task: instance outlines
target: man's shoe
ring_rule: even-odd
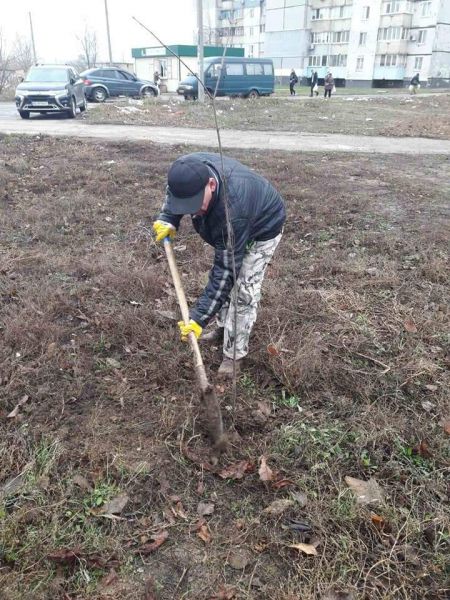
[[[216,328],[209,332],[201,336],[199,339],[200,342],[209,343],[222,343],[224,338],[224,328],[222,327],[216,327]]]
[[[233,366],[234,360],[229,358],[225,357],[224,358],[218,370],[218,377],[222,379],[233,379]],[[236,360],[236,374],[239,374],[241,367],[241,360]]]

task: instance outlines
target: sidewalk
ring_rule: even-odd
[[[411,154],[450,154],[450,140],[440,140],[424,138],[395,138],[330,134],[323,134],[226,130],[222,130],[221,135],[223,148],[235,148],[269,150],[278,150],[294,152],[341,152]],[[0,119],[0,133],[35,135],[42,134],[54,136],[99,139],[115,141],[149,141],[155,143],[176,145],[205,146],[209,148],[217,148],[216,130],[139,126],[105,125],[89,125],[79,121],[41,120],[19,121]]]

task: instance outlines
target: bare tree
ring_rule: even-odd
[[[13,46],[12,57],[12,61],[15,69],[20,71],[27,72],[29,68],[33,65],[34,61],[33,56],[33,52],[31,44],[28,40],[21,37],[17,37],[15,41]]]
[[[0,94],[2,92],[9,82],[11,78],[12,74],[11,65],[11,56],[9,51],[7,47],[6,41],[1,30],[0,31]]]
[[[86,64],[88,68],[96,66],[97,58],[97,36],[96,32],[91,30],[86,26],[82,37],[77,37],[81,44],[83,52],[83,56]]]

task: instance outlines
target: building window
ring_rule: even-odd
[[[424,44],[426,40],[427,32],[427,30],[420,30],[418,33],[418,44]]]
[[[367,32],[360,32],[359,41],[359,46],[366,46],[367,38]]]
[[[403,39],[403,40],[408,38],[409,30],[405,28],[399,27],[394,27],[380,28],[378,31],[378,40],[386,41],[397,40]]]
[[[251,38],[254,34],[254,28],[252,27],[250,27],[249,34]]]
[[[406,66],[407,55],[388,54],[380,55],[380,66],[384,66],[389,67],[391,66],[404,67]]]
[[[357,58],[356,72],[357,71],[362,71],[364,66],[364,56],[361,56]]]
[[[413,13],[414,11],[413,3],[412,0],[407,0],[406,3],[405,11],[409,13]]]
[[[362,20],[368,20],[370,16],[370,6],[363,6],[362,9]]]
[[[249,57],[253,57],[254,55],[254,47],[253,45],[249,45]]]
[[[390,14],[399,12],[400,8],[400,1],[398,0],[392,0],[394,1],[386,2],[384,5],[384,14]]]
[[[430,16],[431,12],[431,4],[433,4],[429,1],[424,1],[426,2],[422,2],[422,4],[421,8],[422,8],[421,12],[421,16],[425,17]]]
[[[327,58],[329,58],[325,55],[323,55],[322,58],[321,65],[323,66],[327,66]]]
[[[318,9],[313,9],[312,12],[312,20],[318,20],[323,18],[323,13],[321,9],[320,8]]]
[[[253,18],[254,16],[254,10],[252,7],[250,10],[250,17]]]
[[[331,42],[334,43],[348,43],[349,39],[349,31],[339,31],[337,32],[331,32]]]
[[[264,33],[265,31],[265,25],[263,24],[261,25],[260,26],[260,33]]]
[[[309,56],[308,66],[312,66],[316,67],[321,66],[321,56],[315,55],[311,56]]]
[[[333,55],[329,56],[329,66],[334,67],[346,67],[347,65],[347,55],[337,54],[339,55]]]
[[[423,57],[415,57],[415,67],[413,67],[417,70],[421,70],[422,69],[423,61]]]

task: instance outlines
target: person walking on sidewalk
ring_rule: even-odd
[[[190,311],[190,321],[187,326],[182,320],[178,323],[183,341],[187,341],[187,337],[191,331],[199,338],[207,324],[217,316],[217,329],[199,339],[208,342],[223,340],[223,360],[219,368],[219,374],[224,378],[232,378],[234,350],[236,346],[236,371],[240,370],[242,359],[247,355],[251,330],[256,320],[262,285],[266,269],[281,239],[286,215],[284,201],[276,189],[263,177],[236,160],[224,156],[225,184],[222,177],[221,158],[219,154],[202,152],[182,156],[173,163],[168,172],[166,196],[162,210],[153,226],[157,242],[169,237],[173,239],[184,215],[190,215],[195,229],[202,238],[215,249],[213,264],[206,287]],[[225,207],[225,185],[232,236],[229,240]],[[234,262],[236,281],[233,271]]]
[[[295,86],[298,82],[298,78],[294,69],[293,68],[290,74],[289,84],[290,90],[290,95],[296,95],[295,88]]]
[[[417,94],[417,90],[420,88],[420,75],[421,74],[417,73],[413,77],[410,82],[409,90],[411,94]]]
[[[334,80],[333,76],[331,72],[329,72],[326,76],[324,81],[324,85],[325,89],[324,96],[326,98],[331,98],[331,94],[334,87]]]
[[[313,93],[315,93],[317,97],[319,93],[318,90],[318,75],[317,71],[313,71],[311,74],[310,93],[310,97],[313,97]]]

